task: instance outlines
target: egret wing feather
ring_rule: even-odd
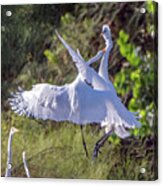
[[[106,107],[104,110],[103,105],[105,104],[99,104],[99,102],[96,103],[92,97],[92,96],[96,97],[96,93],[94,96],[94,91],[86,84],[80,81],[74,81],[73,83],[63,86],[59,87],[47,84],[39,84],[35,85],[32,89],[28,91],[16,92],[9,100],[10,105],[13,111],[19,115],[24,115],[28,117],[32,117],[36,119],[41,119],[46,120],[48,119],[58,121],[70,121],[76,124],[85,124],[95,122],[100,122],[106,115]]]
[[[77,53],[72,49],[64,39],[60,36],[58,32],[56,32],[57,35],[60,40],[65,47],[67,49],[73,60],[74,61],[79,73],[80,73],[81,77],[87,81],[88,83],[92,85],[94,89],[101,90],[111,90],[115,95],[116,93],[116,92],[112,83],[111,83],[109,79],[107,83],[102,77],[100,77],[97,73],[97,72],[86,63],[84,61],[79,52]]]
[[[20,115],[24,115],[38,119],[41,119],[45,120],[50,119],[58,121],[62,120],[67,119],[69,111],[69,105],[64,102],[67,100],[68,95],[66,93],[66,87],[59,88],[59,89],[52,85],[46,84],[38,84],[34,86],[31,90],[27,91],[18,92],[11,98],[9,100],[11,107],[14,111]]]
[[[115,128],[121,126],[129,128],[139,127],[140,123],[137,121],[135,116],[125,108],[125,106],[119,101],[121,100],[116,99],[115,95],[111,94],[107,91],[103,91],[95,90],[83,82],[81,78],[78,76],[75,81],[70,84],[60,87],[47,84],[38,84],[34,86],[31,90],[27,91],[17,92],[14,97],[9,100],[11,107],[16,113],[20,115],[24,115],[38,119],[42,119],[45,120],[49,119],[57,121],[70,121],[76,124],[83,124],[83,125],[94,122],[102,122],[105,120],[110,123],[110,125],[114,124]]]

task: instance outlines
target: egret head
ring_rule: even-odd
[[[11,127],[10,131],[11,135],[12,135],[17,132],[19,132],[19,130],[17,128],[13,127]]]
[[[111,34],[109,26],[105,24],[106,25],[103,25],[102,29],[102,33],[101,33],[104,39],[106,40],[110,40],[111,36]]]

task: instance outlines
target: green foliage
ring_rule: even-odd
[[[46,59],[43,55],[44,50],[49,47],[49,40],[51,40],[51,34],[54,29],[59,23],[61,15],[67,10],[71,10],[73,7],[73,5],[67,5],[69,6],[53,4],[55,5],[23,5],[15,6],[3,5],[2,8],[2,34],[1,32],[2,38],[2,82],[3,80],[2,89],[2,98],[3,100],[7,99],[12,88],[19,86],[13,81],[22,73],[26,74],[26,78],[35,79],[34,81],[40,81],[39,74],[36,72],[32,73],[33,69],[28,67],[32,64],[30,63],[35,63],[34,65],[40,66]],[[12,12],[12,16],[8,17],[6,15],[6,10],[10,10]],[[26,70],[30,71],[29,75],[28,77]],[[23,81],[19,81],[20,87]],[[4,106],[4,101],[2,106]],[[44,81],[44,78],[41,79]]]
[[[146,4],[147,10],[149,13],[154,14],[156,10],[156,2],[155,2],[151,0],[147,0]]]
[[[50,62],[57,62],[57,58],[56,58],[55,54],[54,54],[48,50],[46,50],[45,49],[44,54]]]
[[[118,46],[119,44],[121,54],[125,57],[126,57],[126,58],[132,66],[137,67],[138,67],[141,61],[138,55],[137,54],[137,50],[135,46],[129,43],[128,44],[129,35],[127,34],[122,30],[119,33],[119,37],[117,41]]]
[[[120,52],[122,56],[126,58],[126,59],[129,64],[127,68],[123,68],[120,72],[116,74],[114,84],[117,89],[118,93],[122,96],[124,96],[130,91],[132,91],[132,97],[129,102],[128,106],[129,106],[130,111],[139,111],[143,125],[140,129],[136,129],[132,131],[135,136],[139,135],[144,136],[154,132],[153,126],[154,124],[153,122],[152,127],[149,124],[149,120],[147,114],[147,113],[152,115],[154,114],[153,93],[152,95],[147,93],[149,89],[154,90],[154,87],[150,87],[149,83],[153,81],[154,77],[154,71],[153,64],[149,63],[149,59],[147,60],[144,56],[140,57],[141,55],[139,51],[139,47],[137,47],[133,44],[129,43],[129,35],[123,30],[122,29],[119,33],[119,38],[117,39],[117,43],[119,46]],[[147,50],[148,56],[149,57],[151,61],[151,54]],[[144,97],[144,87],[146,90],[146,97]],[[148,63],[149,67],[146,66]],[[147,72],[149,69],[150,73]],[[144,61],[141,59],[145,59]]]

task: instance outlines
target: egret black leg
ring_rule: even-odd
[[[85,140],[84,138],[83,127],[84,126],[80,125],[82,137],[82,141],[83,145],[86,155],[86,157],[88,157],[88,153]]]
[[[96,143],[94,149],[92,157],[92,159],[93,161],[96,157],[97,159],[98,154],[100,151],[99,150],[104,144],[108,138],[112,133],[112,130],[110,131],[109,132],[104,134]]]

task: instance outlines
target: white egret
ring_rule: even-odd
[[[6,170],[5,177],[11,177],[12,165],[12,140],[15,133],[19,131],[17,128],[13,127],[11,127],[8,140],[7,155],[7,166]]]
[[[108,59],[110,51],[112,48],[112,43],[110,30],[108,26],[104,24],[102,31],[103,36],[105,40],[106,46],[105,50],[101,50],[101,51],[97,53],[97,55],[86,63],[84,63],[84,60],[81,55],[79,51],[77,49],[77,55],[73,50],[64,40],[56,31],[56,33],[58,37],[63,44],[67,49],[78,69],[79,75],[80,73],[79,78],[83,78],[87,84],[92,86],[91,87],[95,90],[104,90],[108,91],[109,95],[108,96],[114,95],[114,101],[118,103],[119,106],[123,106],[122,112],[126,109],[126,117],[132,117],[134,120],[131,122],[135,122],[137,118],[134,114],[127,110],[124,105],[121,102],[119,98],[116,94],[115,88],[109,79],[108,72]],[[132,128],[133,126],[131,123],[128,126],[120,122],[119,124],[114,123],[110,123],[107,119],[107,118],[101,122],[101,126],[106,128],[105,129],[106,134],[97,142],[94,150],[93,159],[96,157],[99,149],[104,143],[113,131],[121,138],[125,138],[129,136],[131,134],[124,128]],[[91,68],[88,66],[100,58],[103,55],[100,66],[98,74]],[[134,125],[134,126],[139,127],[142,125],[138,122],[139,124]],[[111,106],[110,109],[112,109]]]
[[[18,91],[13,96],[13,98],[9,99],[11,107],[16,113],[20,115],[24,115],[33,117],[37,119],[41,119],[45,120],[49,119],[57,121],[70,121],[76,124],[85,125],[89,123],[99,123],[106,122],[110,129],[103,137],[100,141],[100,145],[113,131],[118,130],[123,127],[129,128],[140,127],[141,125],[133,114],[128,111],[117,96],[113,91],[112,87],[114,88],[111,82],[109,83],[102,78],[90,67],[84,61],[79,54],[78,54],[58,35],[63,44],[65,45],[73,59],[78,69],[79,74],[75,80],[72,83],[61,86],[57,86],[48,84],[38,84],[34,85],[32,89],[28,91],[23,91],[20,87]],[[96,157],[99,149],[98,142],[97,144],[94,153],[93,157]],[[99,88],[93,88],[97,86]]]
[[[30,178],[30,172],[27,165],[26,157],[26,153],[27,152],[23,151],[22,156],[24,166],[25,172],[28,178]]]
[[[102,59],[100,63],[100,66],[98,72],[99,76],[103,78],[106,82],[109,81],[108,69],[108,65],[109,61],[108,62],[110,52],[113,46],[112,38],[111,37],[111,33],[110,29],[108,25],[103,25],[101,35],[102,33],[103,39],[104,37],[106,47],[102,50],[93,58],[88,61],[89,65],[95,62],[100,58],[103,53]],[[126,130],[125,130],[124,126],[119,126],[114,132],[121,138],[125,138],[129,136],[130,136],[130,132],[129,132]],[[105,131],[107,135],[108,131],[109,133],[111,129],[108,123],[109,122],[104,121],[102,122],[101,123],[101,127],[105,127]],[[100,142],[100,139],[96,145],[99,147],[102,146],[107,138],[108,137],[104,138],[102,137]],[[96,157],[96,150],[95,152],[94,151]],[[113,88],[112,88],[112,89],[116,90]],[[115,93],[115,91],[112,92]]]
[[[101,35],[102,33],[103,39],[104,37],[106,47],[102,50],[98,52],[96,56],[90,59],[87,63],[90,65],[98,60],[102,57],[102,59],[100,63],[100,66],[98,72],[99,76],[103,78],[106,82],[109,81],[108,69],[108,65],[109,61],[108,62],[110,52],[113,46],[113,44],[111,36],[111,31],[108,25],[103,25]],[[126,129],[122,127],[117,131],[115,131],[118,136],[122,138],[128,137],[130,134],[129,132],[125,130]],[[106,133],[109,130],[106,122],[102,122],[101,125],[101,126],[105,126]],[[95,89],[99,87],[94,87]],[[115,90],[113,87],[114,91],[112,92],[115,92]]]

